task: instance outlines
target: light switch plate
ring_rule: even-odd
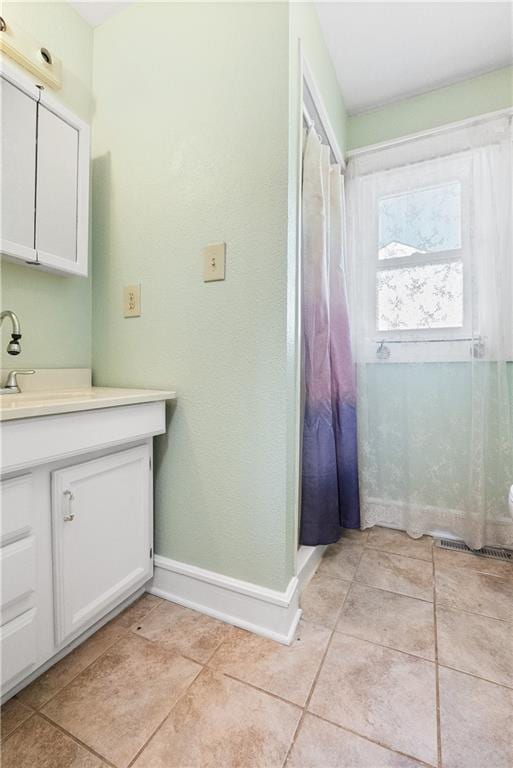
[[[123,305],[124,317],[139,317],[141,314],[141,286],[138,284],[128,285],[123,287]]]
[[[223,242],[206,246],[202,251],[203,259],[203,278],[205,282],[212,281],[219,281],[225,279],[225,266],[226,244]]]

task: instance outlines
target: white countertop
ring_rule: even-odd
[[[0,421],[4,421],[98,409],[141,403],[176,399],[176,393],[172,391],[145,389],[98,387],[81,387],[76,389],[48,390],[34,390],[14,394],[0,395]]]

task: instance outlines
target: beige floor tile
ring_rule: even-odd
[[[432,564],[421,560],[391,554],[371,549],[366,549],[361,560],[355,577],[356,581],[363,583],[370,586],[425,600],[432,601],[433,597],[433,591]]]
[[[437,755],[435,665],[431,662],[335,632],[308,707],[311,712],[389,747],[436,766]]]
[[[369,587],[353,581],[343,607],[336,629],[347,634],[422,657],[429,660],[434,660],[434,624],[433,605],[425,601]]]
[[[135,636],[129,636],[118,643],[82,673],[44,708],[44,714],[110,761],[121,768],[127,766],[198,674],[200,667],[196,663],[171,652],[159,645]]]
[[[36,709],[41,708],[57,693],[116,642],[126,635],[126,631],[121,627],[108,623],[74,650],[45,672],[26,688],[18,694],[18,698],[24,703]]]
[[[281,768],[301,714],[300,709],[240,682],[205,669],[175,708],[134,764],[134,768]]]
[[[414,760],[387,749],[329,723],[307,714],[301,726],[288,760],[286,764],[286,768],[361,768],[421,768],[421,764]]]
[[[157,642],[164,647],[182,654],[203,664],[207,662],[223,640],[227,638],[233,629],[230,625],[200,613],[164,600],[161,605],[151,612],[135,631],[140,635],[152,641]]]
[[[436,566],[435,573],[437,605],[466,611],[509,621],[513,621],[513,578],[496,576],[482,573],[466,568],[458,568],[442,566]]]
[[[347,529],[343,528],[341,531],[341,539],[349,539],[359,542],[357,543],[365,544],[369,533],[369,529],[365,530],[355,529]]]
[[[5,743],[2,748],[2,768],[103,768],[103,761],[36,714],[21,726]]]
[[[441,608],[437,608],[438,659],[440,664],[454,668],[500,684],[513,686],[513,627],[507,622],[475,614]]]
[[[32,715],[33,711],[24,705],[16,698],[12,698],[2,706],[0,715],[1,721],[1,739],[3,740],[20,725]]]
[[[346,580],[350,580],[353,578],[361,558],[363,550],[363,545],[353,540],[343,538],[336,543],[328,546],[320,563],[317,573]]]
[[[424,560],[432,562],[432,551],[433,539],[427,535],[417,539],[410,537],[406,532],[380,527],[375,527],[370,530],[368,539],[367,546],[394,554],[401,555]]]
[[[162,603],[162,599],[148,593],[145,593],[117,616],[112,622],[113,625],[117,625],[125,628],[129,628],[139,623],[158,605]]]
[[[290,647],[243,630],[235,630],[222,644],[209,663],[211,667],[277,695],[300,706],[304,706],[330,637],[330,629],[304,622],[300,626],[298,637]]]
[[[462,552],[445,550],[435,545],[433,551],[435,565],[463,568],[468,568],[472,570],[499,576],[513,576],[513,562],[507,562],[480,556],[467,552]]]
[[[303,611],[303,620],[332,629],[335,625],[341,608],[351,582],[331,577],[321,572],[315,574],[301,596],[300,604]]]
[[[444,768],[511,768],[513,764],[513,691],[462,673],[440,667],[440,706],[441,728],[442,762]]]

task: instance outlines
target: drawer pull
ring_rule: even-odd
[[[75,514],[72,510],[72,504],[74,497],[70,490],[64,490],[63,495],[67,498],[68,504],[68,514],[64,515],[63,520],[67,522],[69,521],[73,521]]]

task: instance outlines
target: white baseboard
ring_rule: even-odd
[[[299,594],[301,594],[315,572],[327,547],[326,545],[310,546],[301,545],[298,550],[296,564],[296,574],[299,584]]]
[[[299,582],[297,576],[291,579],[286,590],[282,592],[239,580],[168,558],[156,555],[154,559],[154,576],[147,589],[152,594],[203,613],[226,622],[287,645],[291,643],[294,637],[301,614],[299,607]]]

